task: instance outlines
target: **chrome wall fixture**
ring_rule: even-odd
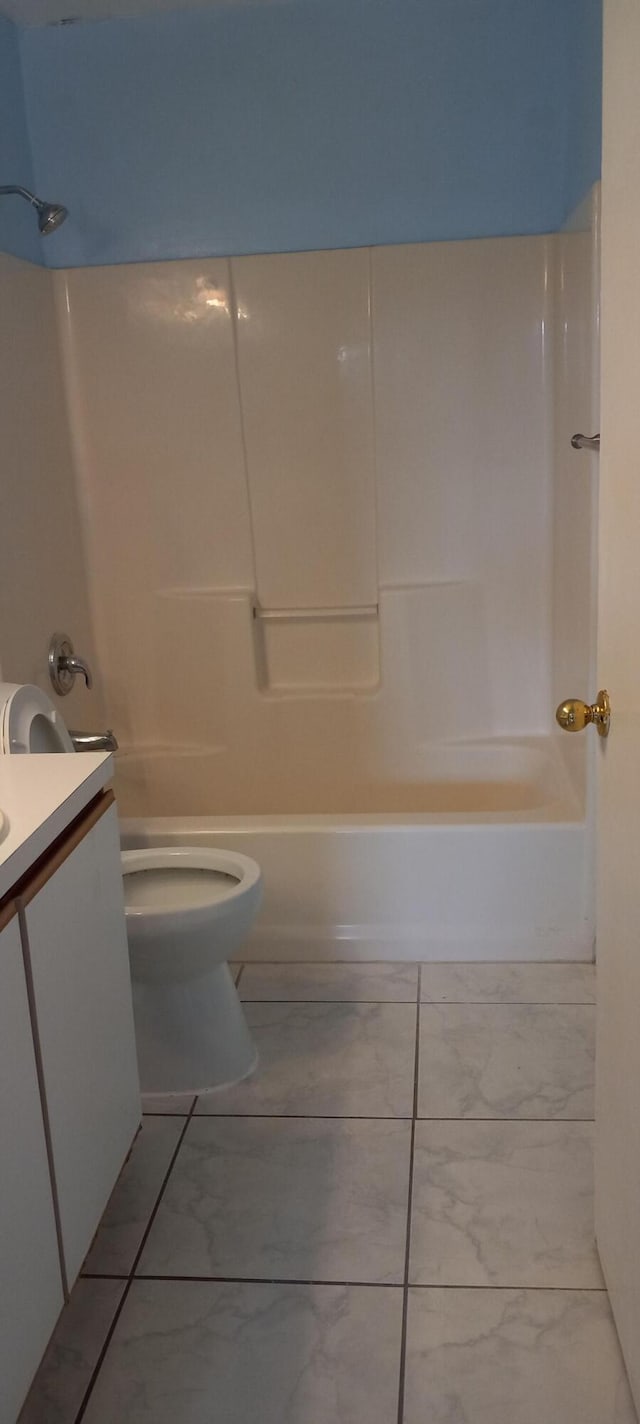
[[[75,752],[114,752],[119,749],[117,739],[113,730],[109,729],[103,733],[89,733],[68,729]]]
[[[48,664],[50,680],[55,691],[59,696],[66,696],[71,692],[76,676],[80,675],[84,678],[87,689],[92,689],[93,681],[91,670],[86,660],[76,655],[70,638],[64,633],[55,633],[51,639],[48,655]]]
[[[17,195],[29,202],[35,209],[37,214],[40,233],[44,236],[51,234],[60,227],[68,215],[68,210],[62,205],[42,200],[29,190],[19,185],[5,185],[0,187],[0,196]]]
[[[585,449],[595,451],[599,451],[600,447],[600,433],[591,436],[587,436],[581,433],[577,433],[572,436],[570,444],[573,449],[580,450]]]

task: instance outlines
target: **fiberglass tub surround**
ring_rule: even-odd
[[[84,269],[54,274],[78,475],[81,482],[95,625],[108,717],[120,740],[117,782],[126,845],[171,844],[174,836],[254,855],[264,869],[267,893],[248,953],[290,956],[420,956],[589,957],[593,932],[589,848],[590,742],[555,732],[553,710],[568,695],[590,696],[592,683],[594,456],[570,449],[575,429],[597,429],[597,197],[596,193],[566,232],[554,235]]]

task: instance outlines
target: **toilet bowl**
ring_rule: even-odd
[[[246,938],[260,904],[262,888],[260,867],[250,858],[223,851],[176,846],[122,852],[122,865],[139,1070],[142,1091],[149,1095],[207,1091],[239,1081],[252,1071],[258,1058],[226,960]],[[75,751],[65,723],[49,698],[38,687],[0,683],[0,755]]]
[[[144,1092],[198,1092],[239,1081],[253,1071],[258,1058],[226,960],[246,938],[260,904],[262,889],[261,873],[257,863],[245,856],[212,849],[173,847],[132,850],[121,853],[141,1086]]]

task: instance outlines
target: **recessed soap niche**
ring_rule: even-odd
[[[258,686],[262,692],[285,695],[367,693],[375,691],[380,683],[380,656],[379,611],[377,605],[349,608],[299,609],[265,609],[256,604],[253,609],[253,625],[255,658]]]

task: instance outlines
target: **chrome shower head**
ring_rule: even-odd
[[[62,225],[68,215],[67,209],[62,205],[37,200],[34,205],[38,214],[38,225],[41,234],[45,236],[53,232]]]
[[[7,195],[20,195],[34,207],[37,213],[40,233],[45,236],[57,230],[65,220],[68,215],[68,211],[64,206],[42,200],[28,190],[18,185],[0,186],[0,196]]]

